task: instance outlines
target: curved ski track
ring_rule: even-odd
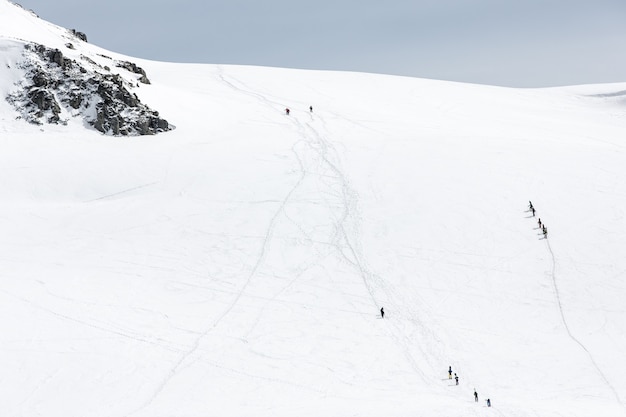
[[[331,171],[334,175],[329,177],[336,179],[335,183],[324,185],[329,188],[337,187],[341,193],[342,212],[338,219],[334,219],[335,231],[330,243],[341,258],[355,269],[361,278],[375,309],[381,307],[376,294],[379,290],[386,294],[385,299],[391,300],[381,277],[369,270],[359,245],[357,206],[358,194],[352,188],[349,181],[339,165],[339,159],[334,148],[311,123],[301,123],[294,114],[287,119],[294,125],[301,138],[291,148],[299,166],[300,176],[285,197],[269,222],[257,261],[243,284],[229,305],[195,340],[191,347],[183,353],[146,400],[126,417],[132,416],[150,406],[173,378],[181,369],[197,360],[191,358],[198,350],[202,342],[223,320],[236,306],[262,265],[269,250],[273,232],[291,199],[294,193],[298,190],[309,173],[324,176],[323,167]],[[218,79],[226,85],[237,92],[254,98],[275,111],[282,111],[282,103],[254,91],[229,77],[224,76],[223,70],[219,66]],[[416,347],[411,345],[410,341],[397,324],[391,323],[387,328],[390,335],[402,349],[407,360],[416,374],[424,381],[428,380],[411,353]],[[266,303],[266,306],[292,285],[310,266],[303,269]],[[322,167],[309,170],[305,163],[305,155],[312,156]],[[246,335],[250,334],[260,321],[260,316],[251,326]],[[298,150],[299,143],[307,147],[303,150]],[[286,381],[279,382],[299,386]],[[421,324],[420,320],[411,320],[415,322]],[[218,366],[214,363],[206,362],[211,365]],[[262,314],[265,307],[258,313]]]
[[[556,259],[553,251],[551,247],[550,242],[546,239],[547,248],[551,256],[552,266],[550,273],[555,293],[557,304],[562,322],[567,333],[570,339],[582,349],[587,355],[590,361],[602,379],[615,397],[619,405],[626,411],[626,407],[621,400],[617,391],[611,383],[598,364],[592,354],[580,340],[574,336],[569,326],[565,316],[560,296],[559,288],[557,283],[556,274]]]

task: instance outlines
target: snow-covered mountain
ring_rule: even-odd
[[[10,3],[0,0],[0,351],[0,414],[10,416],[146,416],[543,416],[626,416],[626,389],[619,378],[626,372],[626,223],[624,218],[626,203],[626,83],[547,89],[513,89],[369,74],[151,62],[102,50]],[[55,70],[55,50],[87,70],[114,77],[147,108],[155,110],[177,128],[157,135],[120,138],[101,133],[90,121],[99,98],[87,95],[92,107],[69,108],[54,89],[60,123],[29,124],[15,94],[34,78],[21,63],[34,49],[45,51],[29,58]],[[142,68],[151,84],[141,83],[133,68]],[[458,386],[447,376],[448,365],[460,377]],[[538,218],[548,227],[548,240],[539,231]],[[56,71],[59,84],[67,83],[69,75]],[[527,208],[530,199],[537,211],[534,218]]]

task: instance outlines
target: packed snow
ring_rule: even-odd
[[[66,50],[67,32],[4,0],[0,0],[0,389],[0,414],[8,416],[84,417],[257,416],[474,416],[551,417],[626,416],[626,389],[620,378],[626,373],[626,167],[626,83],[546,89],[514,89],[371,74],[237,66],[163,63],[130,58],[73,39],[75,50]],[[152,84],[139,87],[135,93],[177,128],[173,131],[147,137],[117,138],[103,135],[76,119],[66,125],[28,125],[5,99],[23,75],[17,67],[25,42],[36,42],[99,62],[111,58],[132,60],[145,69]],[[539,229],[538,218],[548,227],[547,240]],[[458,387],[448,374],[449,365],[459,378]]]

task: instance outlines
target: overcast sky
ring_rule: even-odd
[[[314,1],[260,0],[17,0],[22,6],[35,12],[42,18],[64,27],[76,29],[86,33],[90,42],[110,50],[137,57],[164,61],[224,64],[243,64],[298,68],[359,71],[517,87],[535,87],[608,82],[626,82],[626,0],[320,0]]]

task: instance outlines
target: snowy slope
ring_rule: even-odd
[[[0,361],[0,411],[9,416],[453,416],[626,416],[626,390],[619,379],[626,371],[626,312],[624,308],[626,263],[625,180],[626,83],[533,90],[510,89],[380,75],[234,66],[171,64],[132,59],[146,70],[153,84],[139,88],[141,100],[160,110],[177,129],[157,136],[126,139],[106,137],[80,124],[33,126],[15,118],[14,109],[0,99]],[[0,0],[0,93],[6,94],[20,75],[5,65],[18,57],[23,40],[62,48],[67,32],[11,4]],[[74,53],[99,58],[119,55],[79,42]],[[527,207],[530,199],[550,231],[545,241]],[[458,388],[446,377],[449,364],[460,377]]]

